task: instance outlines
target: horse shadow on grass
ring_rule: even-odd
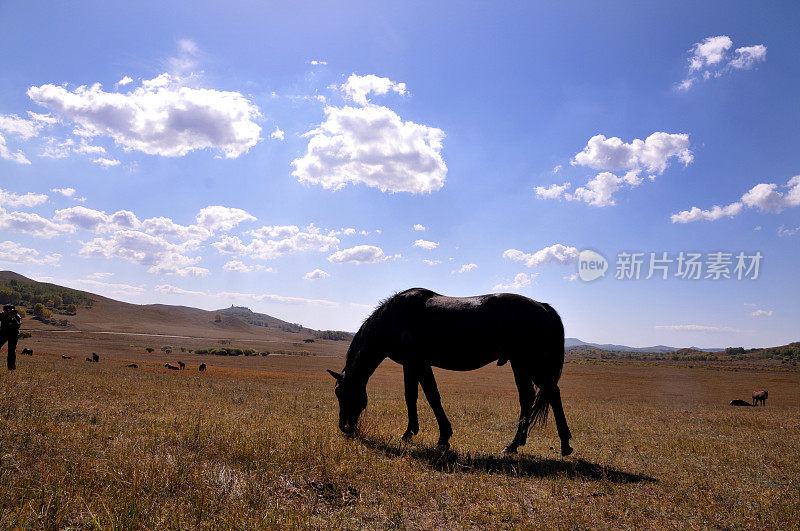
[[[409,457],[425,464],[438,471],[447,473],[460,472],[470,473],[479,472],[507,475],[517,477],[529,477],[542,478],[564,476],[578,480],[603,481],[619,484],[657,482],[655,478],[642,474],[626,472],[612,467],[607,467],[578,458],[557,459],[521,454],[505,456],[469,452],[462,454],[452,450],[446,450],[409,443],[397,443],[366,436],[360,436],[359,441],[369,448],[379,451],[390,457]]]

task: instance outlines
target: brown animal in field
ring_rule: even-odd
[[[752,407],[752,405],[746,401],[739,399],[735,399],[731,401],[729,405],[734,406],[743,406]]]
[[[138,365],[134,363],[132,363],[127,365],[124,367],[133,368],[138,368]]]
[[[61,358],[62,359],[72,359],[71,357],[66,355],[62,355]]]
[[[25,348],[21,350],[21,355],[27,355],[32,356],[33,354],[33,350],[28,348]]]
[[[172,365],[166,362],[165,367],[171,370],[179,370],[181,369],[177,366]]]
[[[92,353],[92,361],[95,362],[99,362],[100,358],[96,353]]]
[[[765,389],[760,391],[754,391],[752,395],[753,403],[754,407],[760,403],[763,406],[765,406],[765,402],[768,397],[768,393]]]
[[[178,365],[182,371],[183,370],[185,369],[185,363],[181,361],[178,361]]]
[[[204,363],[200,364],[199,369],[200,372],[204,372],[206,369],[206,365],[207,364]]]

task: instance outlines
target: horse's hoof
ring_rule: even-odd
[[[437,445],[437,450],[442,452],[447,451],[450,449],[450,443],[448,442],[439,442]]]
[[[507,455],[517,454],[517,447],[513,446],[514,445],[509,445],[503,449],[502,454]]]
[[[573,453],[573,448],[572,448],[569,446],[562,446],[561,451],[561,455],[563,456],[567,456]]]
[[[411,441],[413,437],[413,433],[409,431],[407,431],[402,435],[401,440],[404,442],[409,442]]]

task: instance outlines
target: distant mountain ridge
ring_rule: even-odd
[[[586,342],[576,338],[565,338],[565,348],[568,350],[573,347],[590,347],[605,351],[618,352],[638,352],[642,353],[646,352],[655,353],[669,353],[681,350],[688,347],[675,347],[663,345],[657,345],[650,347],[632,347],[624,345],[612,344],[601,344]],[[725,350],[725,348],[701,348],[692,346],[687,348],[692,350],[706,352],[717,352]]]

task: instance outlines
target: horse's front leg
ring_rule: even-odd
[[[417,407],[418,391],[418,376],[417,371],[412,368],[408,365],[403,365],[404,376],[405,398],[408,411],[408,426],[402,437],[403,441],[408,441],[412,439],[413,435],[418,434],[419,428]]]
[[[453,433],[451,424],[447,418],[441,404],[441,399],[431,366],[427,366],[422,368],[419,374],[419,380],[426,397],[435,415],[438,424],[440,435],[437,445],[444,450],[450,447],[449,440]]]

